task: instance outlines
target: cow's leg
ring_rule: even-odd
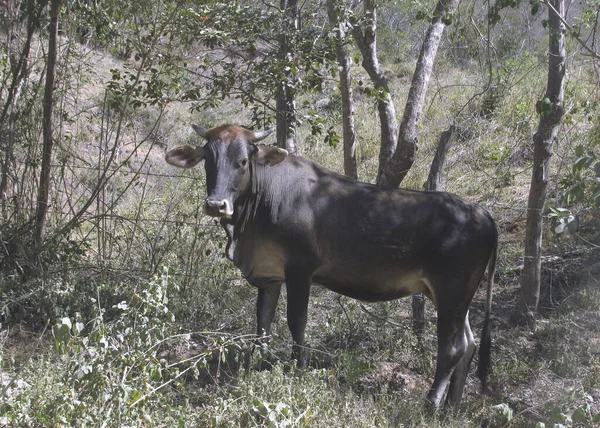
[[[307,321],[308,305],[311,282],[311,273],[301,269],[288,268],[285,274],[286,278],[287,300],[287,312],[288,324],[293,340],[292,357],[298,361],[298,368],[306,368],[307,362],[305,357],[304,346],[305,329]]]
[[[247,372],[250,368],[253,354],[257,346],[261,346],[269,341],[272,321],[273,320],[281,289],[281,283],[276,283],[265,287],[258,288],[257,309],[257,338],[254,344],[256,346],[251,346],[245,356],[245,366]],[[262,369],[266,369],[270,367],[270,363],[262,360],[258,366]]]
[[[257,334],[259,337],[270,336],[272,320],[273,320],[275,314],[276,308],[280,294],[282,284],[279,283],[267,286],[268,287],[259,288],[257,302]]]
[[[465,319],[464,334],[467,344],[466,351],[455,368],[450,381],[449,390],[446,399],[446,404],[456,410],[459,408],[469,368],[477,347],[471,330],[467,313]]]
[[[438,347],[436,374],[431,388],[427,396],[428,401],[437,409],[441,401],[452,374],[455,368],[467,350],[467,339],[465,335],[464,321],[466,313],[464,311],[461,315],[457,315],[451,311],[438,311],[438,321],[437,325]]]

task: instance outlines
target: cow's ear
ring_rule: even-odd
[[[256,155],[256,160],[258,164],[267,165],[273,166],[283,161],[288,155],[287,150],[276,147],[266,147],[262,146],[257,148]]]
[[[177,167],[184,168],[191,168],[197,165],[205,158],[205,152],[203,147],[196,147],[187,145],[185,146],[181,146],[168,151],[165,157],[166,162]]]

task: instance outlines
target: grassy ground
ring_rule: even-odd
[[[270,368],[258,370],[261,351],[254,351],[251,371],[244,370],[245,348],[241,331],[234,340],[240,347],[226,344],[232,336],[224,331],[245,330],[248,319],[236,327],[228,326],[220,333],[199,332],[179,341],[166,342],[156,356],[163,366],[178,362],[182,371],[188,367],[184,361],[211,350],[193,377],[190,372],[169,383],[174,374],[148,378],[146,385],[139,386],[140,377],[128,379],[127,371],[144,361],[143,356],[122,362],[110,353],[99,359],[88,355],[87,361],[94,370],[104,368],[112,376],[122,376],[124,380],[95,380],[85,387],[78,384],[70,357],[77,359],[84,349],[74,347],[62,355],[52,351],[51,331],[33,332],[25,323],[5,328],[2,335],[2,367],[3,425],[95,425],[104,419],[93,412],[108,408],[87,388],[145,388],[148,393],[164,381],[168,383],[146,399],[139,413],[112,415],[109,427],[125,422],[145,426],[162,426],[174,422],[188,426],[458,426],[533,426],[542,422],[549,426],[596,426],[600,407],[600,290],[598,252],[554,258],[543,266],[545,277],[552,276],[552,290],[545,284],[542,311],[533,330],[511,326],[508,318],[516,297],[518,272],[500,271],[495,290],[493,344],[493,369],[489,394],[482,395],[472,367],[459,414],[433,413],[425,406],[424,397],[434,374],[435,334],[433,323],[429,323],[423,342],[418,344],[409,327],[409,300],[365,306],[322,289],[313,289],[308,330],[309,345],[313,348],[310,368],[299,374],[289,362],[289,339],[281,304],[276,321],[272,345],[262,353]],[[471,313],[472,326],[478,335],[480,329],[484,295],[476,297]],[[136,394],[123,395],[123,404],[131,405]],[[84,348],[91,349],[95,346],[91,337]]]

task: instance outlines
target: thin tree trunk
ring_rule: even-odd
[[[285,83],[280,89],[277,95],[276,104],[276,127],[277,145],[282,148],[286,149],[291,154],[296,154],[297,150],[296,137],[297,129],[296,125],[295,102],[295,98],[290,88],[285,86]]]
[[[294,81],[296,78],[291,71],[286,71],[284,81],[279,84],[276,96],[276,127],[277,145],[292,154],[297,153],[297,145],[296,141],[297,129],[297,124],[294,85],[289,83]],[[293,43],[290,39],[290,35],[296,34],[298,27],[298,7],[297,0],[280,0],[280,5],[281,9],[284,13],[284,27],[279,40],[279,57],[283,62],[289,55],[293,53],[294,48]]]
[[[444,170],[446,156],[450,146],[451,139],[455,130],[455,126],[451,125],[446,131],[442,132],[430,169],[427,181],[423,184],[424,190],[431,191],[443,191],[442,178]]]
[[[43,102],[43,122],[42,126],[43,138],[42,163],[38,190],[36,219],[33,238],[36,245],[41,243],[45,228],[48,206],[50,183],[50,172],[53,147],[53,130],[52,125],[54,82],[55,84],[55,69],[57,58],[58,21],[61,2],[60,0],[51,0],[47,66],[46,73],[45,91]]]
[[[432,162],[427,181],[424,184],[424,189],[428,191],[435,191],[442,190],[442,179],[446,157],[455,128],[452,124],[447,131],[442,132],[434,158]],[[413,295],[412,302],[412,322],[413,330],[419,341],[423,337],[425,330],[426,323],[425,321],[426,315],[425,296],[421,293]]]
[[[393,187],[398,187],[413,164],[417,148],[418,126],[420,122],[428,85],[442,34],[449,16],[457,9],[460,0],[438,0],[433,19],[426,34],[415,69],[397,140],[397,147],[393,156],[387,164],[377,184]]]
[[[8,143],[4,150],[4,156],[0,181],[0,198],[5,197],[8,185],[8,180],[10,165],[13,156],[14,146],[14,140],[12,126],[17,115],[16,113],[11,113],[9,122],[7,125],[6,120],[9,110],[14,108],[20,91],[19,88],[26,77],[29,64],[29,57],[32,41],[35,31],[39,26],[39,17],[48,1],[44,0],[35,6],[32,1],[27,4],[27,33],[25,42],[17,64],[13,69],[13,77],[5,103],[0,114],[0,132],[9,134]]]
[[[392,99],[387,81],[377,57],[376,36],[376,9],[374,0],[364,0],[364,11],[366,22],[363,28],[355,22],[352,30],[353,36],[362,55],[362,66],[367,72],[373,83],[377,96],[378,111],[380,119],[380,129],[381,145],[379,159],[379,165],[377,179],[379,185],[385,167],[392,157],[396,149],[397,143],[397,132],[398,128],[394,103]]]
[[[515,314],[516,321],[523,323],[529,323],[534,321],[534,315],[538,308],[540,293],[542,233],[543,217],[549,173],[550,161],[553,145],[558,133],[558,127],[564,115],[564,82],[566,63],[565,28],[561,18],[564,14],[564,0],[548,0],[549,24],[549,50],[548,79],[545,97],[551,104],[551,110],[546,112],[542,109],[537,131],[533,137],[534,146],[532,178],[528,202],[528,211],[526,225],[524,265],[520,298],[518,308]]]
[[[352,96],[351,61],[346,48],[346,31],[347,21],[340,19],[341,9],[343,5],[343,1],[337,0],[327,0],[327,10],[330,23],[336,32],[335,49],[337,60],[340,67],[340,88],[342,101],[343,121],[344,172],[346,176],[357,179],[356,150],[356,145],[355,122],[354,118],[355,112]]]

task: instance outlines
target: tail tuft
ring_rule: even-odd
[[[477,373],[482,385],[482,391],[483,393],[487,392],[488,385],[487,384],[487,379],[489,371],[491,367],[491,321],[489,318],[485,320],[482,331],[479,349],[479,357]]]

